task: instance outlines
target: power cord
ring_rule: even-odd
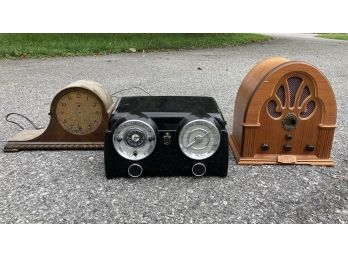
[[[150,96],[151,96],[151,94],[142,88],[140,87],[135,86],[135,87],[128,88],[117,91],[111,94],[112,97],[117,97],[117,95],[118,93],[134,89],[138,89]]]
[[[12,120],[9,120],[8,118],[13,115],[17,115],[25,119],[37,130],[41,129],[44,127],[40,127],[36,125],[33,121],[26,116],[22,114],[14,112],[10,113],[8,113],[5,118],[7,122],[12,123],[16,125],[22,129],[23,130],[25,129],[18,123]]]

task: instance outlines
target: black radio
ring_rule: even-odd
[[[172,96],[145,96],[143,97],[121,97],[110,117],[108,128],[106,132],[104,149],[105,167],[107,178],[126,176],[134,177],[145,176],[219,176],[223,177],[227,175],[228,165],[228,134],[225,127],[226,123],[216,102],[212,97]]]

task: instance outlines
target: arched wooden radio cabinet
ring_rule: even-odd
[[[332,166],[334,162],[330,159],[330,155],[336,124],[336,104],[333,91],[327,79],[317,68],[304,62],[292,61],[280,57],[267,59],[256,65],[243,80],[236,97],[234,112],[233,132],[229,137],[229,144],[239,164],[269,164],[286,163],[320,165]]]

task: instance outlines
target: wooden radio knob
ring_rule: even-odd
[[[307,151],[314,151],[314,147],[315,149],[314,145],[307,145],[306,148]]]
[[[268,149],[270,148],[268,144],[264,143],[261,145],[261,149],[264,151],[270,150]]]
[[[283,147],[284,150],[288,152],[289,151],[291,151],[292,147],[290,144],[285,144]]]

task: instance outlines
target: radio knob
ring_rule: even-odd
[[[288,134],[287,133],[285,137],[287,141],[288,140],[290,140],[294,137],[292,135]]]
[[[314,148],[316,148],[312,145],[307,145],[306,148],[307,151],[314,151]]]
[[[269,148],[268,144],[264,143],[262,145],[261,143],[261,148],[264,152],[265,151],[269,150],[270,146]]]
[[[288,151],[286,152],[291,151],[292,147],[290,144],[285,144],[283,147],[284,151]]]
[[[143,169],[141,165],[137,164],[131,164],[128,168],[128,172],[129,176],[136,178],[137,177],[141,176],[141,175],[143,171]]]
[[[202,163],[197,163],[192,166],[192,174],[197,177],[203,176],[206,172],[206,166]]]

